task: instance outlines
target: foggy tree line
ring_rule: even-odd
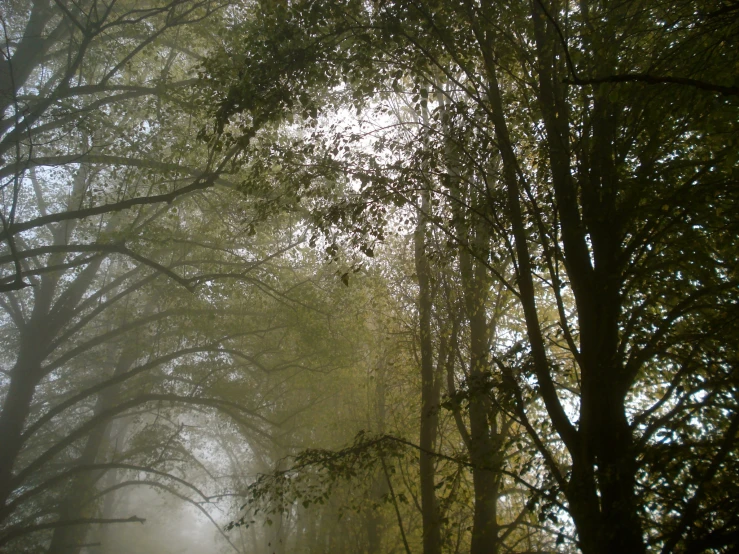
[[[1,220],[0,551],[66,553],[166,552],[188,547],[216,552],[516,553],[731,552],[739,545],[738,275],[738,3],[729,1],[625,2],[328,1],[94,0],[10,0],[3,5],[0,92]],[[152,520],[152,509],[172,516]]]

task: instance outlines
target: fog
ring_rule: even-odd
[[[541,0],[519,3],[437,0],[3,0],[0,11],[0,553],[17,554],[624,554],[721,554],[739,551],[739,172],[737,1],[628,2]]]
[[[120,499],[116,499],[111,517],[124,519],[133,514],[147,521],[143,524],[101,525],[97,532],[91,531],[86,538],[90,542],[90,546],[86,547],[87,552],[95,552],[115,554],[144,554],[156,552],[164,554],[197,554],[205,552],[217,553],[234,551],[219,531],[219,527],[211,521],[196,508],[142,485],[122,495]]]

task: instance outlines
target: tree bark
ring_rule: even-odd
[[[379,435],[384,435],[386,431],[386,398],[387,366],[386,355],[384,351],[375,364],[375,409],[373,425],[375,432]],[[383,514],[378,510],[369,510],[365,520],[367,536],[367,554],[381,554],[382,544],[384,520]],[[370,491],[373,500],[379,504],[388,492],[387,482],[382,472],[377,469]]]
[[[466,211],[462,207],[469,206],[476,207],[479,203],[479,193],[469,186],[463,191],[459,171],[458,154],[451,139],[447,139],[445,147],[445,158],[447,166],[447,184],[451,193],[457,240],[461,243],[458,258],[466,319],[469,325],[469,372],[468,381],[469,403],[468,411],[470,427],[469,434],[462,432],[468,447],[473,468],[474,509],[470,554],[496,554],[500,549],[499,539],[500,529],[497,510],[499,495],[502,444],[496,427],[498,414],[491,401],[489,348],[490,344],[490,331],[486,310],[489,297],[490,278],[485,267],[477,258],[486,257],[489,250],[489,234],[484,223],[476,214],[476,208]],[[451,135],[446,114],[443,119],[447,138]]]
[[[426,222],[430,207],[429,190],[423,192],[414,239],[415,265],[419,288],[418,304],[420,341],[422,394],[419,443],[420,449],[420,481],[423,528],[423,554],[441,554],[441,523],[435,487],[435,461],[432,453],[435,447],[438,426],[439,388],[435,378],[432,330],[431,324],[432,312],[431,272],[426,250]]]
[[[0,523],[8,516],[6,503],[14,488],[13,470],[22,449],[24,440],[22,434],[28,418],[35,389],[44,377],[47,370],[41,365],[53,350],[54,339],[73,315],[73,310],[91,284],[101,265],[103,259],[97,259],[88,264],[67,286],[63,293],[58,295],[60,274],[56,273],[45,274],[34,291],[33,308],[27,322],[23,323],[18,330],[20,335],[18,359],[11,370],[9,388],[0,415],[0,436],[3,440],[3,447],[0,451]],[[54,229],[54,244],[65,244],[75,223],[71,221],[63,227]],[[73,190],[70,196],[70,205],[84,188],[85,172],[81,169],[76,175]],[[55,265],[64,253],[50,255],[48,265]]]
[[[470,554],[496,554],[499,550],[499,527],[497,509],[499,493],[501,457],[500,452],[501,446],[496,425],[498,416],[490,398],[489,343],[489,332],[486,309],[489,293],[487,272],[483,265],[475,261],[468,248],[474,247],[477,255],[483,255],[487,247],[486,232],[477,224],[471,224],[469,229],[472,244],[460,251],[459,256],[466,315],[469,323],[470,341],[469,394],[470,444],[470,459],[473,465],[474,511]]]
[[[7,108],[14,102],[19,89],[24,86],[31,73],[40,63],[50,48],[58,39],[57,33],[52,33],[47,37],[47,26],[56,13],[48,0],[36,0],[33,4],[28,22],[24,31],[23,37],[18,44],[10,60],[5,59],[0,64],[0,113],[4,113]],[[6,51],[10,51],[9,44]]]
[[[580,424],[581,448],[571,452],[574,464],[568,501],[579,508],[573,512],[582,542],[581,548],[587,553],[647,552],[635,501],[636,467],[632,433],[626,416],[625,399],[629,385],[618,357],[618,324],[621,307],[620,288],[624,274],[619,262],[620,224],[615,213],[617,178],[613,157],[616,129],[613,109],[603,86],[595,91],[591,121],[593,142],[587,157],[591,164],[583,173],[585,179],[579,183],[580,195],[570,172],[570,135],[563,86],[555,77],[554,56],[556,30],[541,0],[533,3],[533,19],[538,59],[539,95],[557,205],[560,210],[565,264],[575,298],[580,336],[580,366],[582,379]],[[597,67],[608,72],[609,61],[600,55],[599,36],[592,36]],[[589,235],[592,246],[592,263],[587,241]],[[581,197],[582,211],[577,205]]]
[[[0,452],[0,523],[8,516],[5,509],[6,502],[13,491],[12,479],[14,467],[22,447],[22,432],[28,417],[33,396],[36,387],[40,379],[40,359],[38,346],[28,334],[24,333],[18,358],[16,363],[10,373],[10,382],[5,401],[0,414],[0,434],[3,446]]]

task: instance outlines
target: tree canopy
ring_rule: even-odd
[[[739,4],[723,1],[633,2],[536,0],[510,4],[454,0],[171,2],[11,2],[2,20],[5,38],[0,83],[2,354],[0,434],[0,550],[114,553],[112,524],[134,525],[136,490],[157,491],[192,507],[214,526],[220,548],[245,552],[443,552],[724,553],[739,546],[739,360],[736,345],[739,329],[739,80]]]

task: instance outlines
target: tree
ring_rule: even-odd
[[[272,423],[252,396],[233,397],[231,391],[252,372],[276,370],[290,361],[265,351],[263,344],[274,335],[282,337],[289,324],[275,307],[284,292],[273,281],[281,261],[301,239],[293,221],[271,219],[267,211],[245,203],[229,176],[247,144],[233,145],[225,152],[218,145],[195,139],[206,96],[198,85],[194,66],[213,39],[207,25],[224,16],[222,3],[178,1],[148,3],[14,2],[4,17],[3,61],[0,69],[2,211],[2,328],[3,354],[0,472],[0,543],[21,551],[77,552],[91,525],[139,521],[107,514],[104,496],[140,483],[194,503],[202,477],[192,468],[202,463],[191,448],[195,432],[184,433],[177,420],[206,413],[236,420],[246,433],[269,435]],[[126,419],[126,434],[117,424]]]
[[[264,10],[257,35],[264,45],[266,27],[278,41],[262,47],[265,56],[243,62],[239,80],[219,79],[230,87],[219,113],[221,122],[237,115],[249,75],[293,58],[288,79],[275,85],[284,102],[310,110],[317,100],[307,85],[318,71],[325,91],[343,82],[347,102],[360,110],[382,100],[384,93],[405,77],[415,84],[414,104],[427,103],[440,73],[456,87],[446,98],[459,114],[454,133],[470,137],[461,157],[464,166],[482,174],[490,190],[478,210],[497,249],[479,260],[515,297],[524,316],[526,333],[520,357],[515,346],[495,354],[496,365],[515,400],[515,414],[546,465],[552,485],[550,501],[561,504],[573,520],[582,552],[616,552],[728,550],[736,545],[736,522],[726,509],[734,504],[732,488],[717,486],[736,464],[736,352],[725,346],[736,333],[735,211],[736,200],[736,101],[730,80],[737,55],[727,47],[737,22],[728,16],[734,7],[709,2],[662,5],[536,2],[506,7],[471,2],[295,3],[278,14]],[[352,200],[338,204],[334,221],[350,221],[361,233],[380,238],[389,202],[413,204],[416,191],[404,187],[413,170],[401,161],[382,165],[380,155],[365,166],[348,165],[365,186]],[[442,174],[453,175],[456,168],[426,149],[426,139],[400,146],[407,158],[420,149]],[[509,280],[492,261],[507,260],[515,270]],[[440,218],[432,223],[455,237],[454,225]],[[436,202],[460,203],[439,190]],[[675,481],[684,486],[676,499]],[[440,133],[433,125],[422,133]]]

